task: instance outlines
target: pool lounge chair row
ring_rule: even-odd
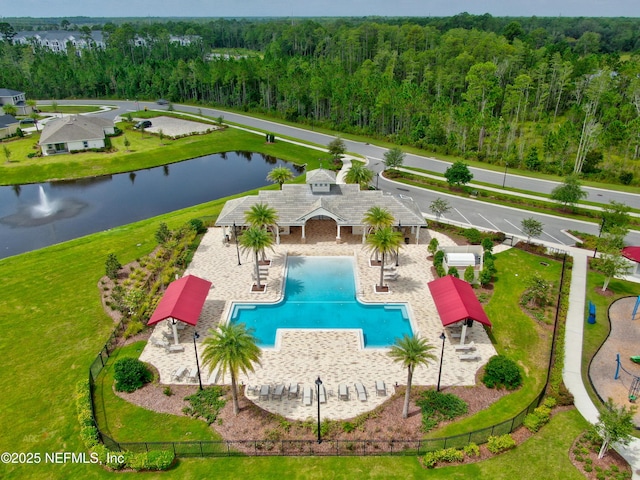
[[[247,393],[258,395],[258,400],[281,400],[285,392],[288,399],[298,399],[300,388],[299,384],[291,382],[287,388],[284,384],[278,384],[274,387],[268,384],[252,386],[247,386]],[[310,406],[313,402],[314,392],[318,391],[315,385],[305,385],[302,389],[302,402],[304,406]],[[355,382],[354,387],[358,400],[363,402],[368,400],[368,396],[367,391],[362,382]],[[338,399],[345,401],[350,400],[349,388],[346,384],[340,383],[338,389]],[[386,396],[387,393],[385,381],[379,380],[375,382],[375,390],[377,396]],[[316,392],[317,399],[321,404],[327,403],[327,389],[324,384],[320,386],[319,395]],[[333,395],[333,390],[328,391],[329,396]]]
[[[194,382],[197,380],[197,367],[195,366],[190,368],[185,366],[179,366],[172,372],[171,377],[171,381],[182,381],[186,377],[189,381]]]

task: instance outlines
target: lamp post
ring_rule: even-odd
[[[317,432],[318,438],[317,442],[318,444],[322,443],[321,432],[320,408],[320,388],[322,384],[322,382],[319,376],[318,377],[315,381],[315,383],[317,387],[317,397],[318,413],[318,417]]]
[[[505,186],[508,165],[508,161],[505,161],[505,168],[502,187],[504,190]]]
[[[600,225],[598,237],[598,241],[596,242],[596,246],[594,250],[593,258],[595,258],[597,253],[599,240],[601,237],[605,224],[605,218],[603,217]]]
[[[378,190],[378,186],[379,178],[380,175],[378,171],[376,174],[376,190]]]
[[[439,337],[442,341],[442,346],[440,362],[438,378],[437,387],[437,392],[441,391],[440,390],[441,375],[442,373],[443,359],[444,349],[446,337],[444,331],[443,331]]]
[[[197,372],[199,384],[199,390],[203,390],[201,379],[201,375],[199,366],[199,362],[196,344],[196,339],[200,337],[197,331],[194,331],[193,338],[194,349],[196,361],[197,368]]]
[[[396,253],[396,267],[400,266],[399,265],[399,246]],[[402,228],[400,220],[398,226],[399,232],[402,232]]]
[[[234,221],[233,225],[234,231],[234,236],[236,247],[237,253],[238,265],[241,265],[239,250],[237,232],[236,228],[236,224]]]

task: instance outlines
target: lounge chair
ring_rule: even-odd
[[[189,380],[194,382],[197,380],[198,376],[198,368],[196,367],[192,367],[189,372]]]
[[[327,399],[326,390],[324,385],[320,385],[318,399],[319,403],[324,404],[322,403],[327,403]]]
[[[272,399],[276,399],[281,400],[284,392],[285,386],[284,384],[277,384],[272,395]]]
[[[252,395],[256,395],[259,390],[260,387],[257,385],[248,385],[246,386],[245,395],[251,394]]]
[[[340,384],[338,390],[338,396],[339,400],[349,400],[349,397],[348,386],[344,384]]]
[[[169,343],[165,340],[164,339],[160,340],[152,337],[151,336],[150,341],[154,346],[167,349],[169,347]]]
[[[470,361],[479,360],[481,356],[476,353],[468,353],[460,355],[459,354],[459,359],[463,361]]]
[[[385,273],[383,279],[389,281],[394,281],[398,279],[399,275],[398,273]]]
[[[455,350],[458,352],[463,351],[461,352],[475,350],[476,348],[474,341],[469,342],[471,343],[459,345],[455,345]]]
[[[181,380],[182,377],[188,372],[188,368],[184,366],[180,366],[173,371],[171,376],[172,380]]]
[[[356,382],[354,385],[357,393],[358,399],[361,401],[366,401],[367,399],[367,394],[364,385],[360,382]]]
[[[168,347],[168,351],[171,353],[183,352],[184,350],[184,346],[180,344],[172,344]]]
[[[385,382],[380,380],[379,380],[375,382],[376,390],[376,395],[379,396],[385,396],[387,395]]]
[[[290,383],[288,390],[288,399],[294,398],[298,398],[299,392],[299,385],[296,383]]]
[[[270,392],[270,385],[262,385],[259,392],[259,399],[269,400]]]
[[[168,332],[163,330],[162,333],[161,331],[163,337],[167,340],[171,341],[174,340],[174,337],[172,332]]]
[[[307,386],[306,385],[303,389],[303,404],[304,406],[308,406],[312,405],[312,401],[313,395],[311,387]]]

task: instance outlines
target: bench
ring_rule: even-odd
[[[480,358],[480,356],[476,353],[467,353],[465,354],[459,355],[459,359],[463,361],[470,361],[479,360]]]
[[[172,353],[183,352],[184,350],[184,346],[179,344],[173,344],[169,346],[169,352]]]
[[[473,341],[468,344],[456,345],[454,347],[457,352],[460,351],[471,351],[476,349],[475,343]]]

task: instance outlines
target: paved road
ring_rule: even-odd
[[[504,232],[508,235],[523,237],[520,227],[521,219],[531,217],[535,218],[544,224],[544,232],[539,239],[565,245],[571,245],[575,241],[564,232],[568,230],[576,230],[598,235],[598,223],[567,219],[555,216],[535,213],[503,206],[489,204],[475,200],[408,186],[389,181],[380,176],[374,181],[380,189],[391,193],[409,196],[415,200],[427,217],[430,216],[429,204],[438,197],[446,198],[452,208],[443,219],[452,223]],[[200,108],[201,112],[209,116],[222,116],[228,121],[322,145],[328,144],[334,137],[302,128],[288,126],[239,114],[226,112],[208,108]],[[57,102],[61,105],[68,104],[80,104],[113,105],[119,108],[99,114],[111,118],[144,108],[155,109],[167,109],[152,102],[83,100],[65,100]],[[384,167],[382,159],[386,149],[372,145],[346,140],[349,151],[363,155],[369,159],[369,167],[375,172],[381,172]],[[611,198],[640,209],[640,195],[623,193],[598,189],[588,189],[591,199],[596,202],[608,203]],[[516,187],[516,182],[520,182],[518,188],[545,193],[550,192],[557,184],[553,182],[538,180],[507,174],[507,186]],[[404,164],[443,173],[449,164],[432,158],[408,154]],[[501,188],[504,177],[504,173],[473,169],[475,180],[492,183]],[[629,244],[640,245],[640,232],[634,231],[627,236],[626,240]],[[175,105],[181,111],[198,113],[198,107]]]

